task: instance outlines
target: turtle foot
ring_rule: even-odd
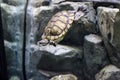
[[[54,46],[55,48],[57,45],[57,43],[53,41],[50,41],[49,44]]]

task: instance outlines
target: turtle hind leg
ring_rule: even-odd
[[[39,41],[38,40],[37,45],[38,45],[41,46],[39,45],[45,46],[50,42],[46,39],[44,39]]]
[[[50,41],[49,44],[54,46],[55,47],[56,47],[57,43],[54,41]]]

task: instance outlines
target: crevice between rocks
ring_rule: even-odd
[[[7,65],[6,67],[7,64],[5,51],[4,44],[4,39],[3,34],[4,36],[3,32],[2,19],[1,10],[1,6],[0,9],[0,62],[1,60],[0,67],[0,78],[4,80],[8,80],[8,79],[7,75],[8,76],[7,71]],[[6,75],[6,77],[4,77],[5,75]]]
[[[27,13],[28,1],[29,0],[26,0],[26,2],[24,10],[24,29],[23,33],[24,31],[23,40],[23,50],[22,55],[23,57],[22,64],[23,76],[24,80],[27,80],[26,73],[25,61],[26,55],[25,57],[26,51],[26,29],[27,23],[26,19]]]

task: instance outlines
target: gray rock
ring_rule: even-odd
[[[26,0],[3,0],[4,3],[11,5],[17,6],[24,5],[26,2]]]
[[[101,37],[94,34],[90,34],[90,35],[85,36],[84,45],[84,72],[86,80],[95,80],[95,79],[94,75],[101,69],[106,65],[110,63],[109,62],[108,60],[106,51],[102,45],[102,38]]]
[[[0,0],[0,4],[1,3],[4,1]]]
[[[92,1],[97,2],[101,2],[114,3],[119,3],[120,5],[120,1],[118,0],[83,0],[86,1]]]
[[[100,71],[100,72],[95,75],[96,79],[97,80],[120,80],[120,69],[113,65],[109,65],[107,66]]]
[[[76,70],[80,68],[81,66],[81,61],[82,63],[81,59],[83,58],[82,56],[83,52],[82,54],[82,47],[81,49],[75,48],[74,48],[67,46],[58,45],[55,47],[51,45],[46,45],[48,46],[42,46],[39,48],[41,49],[32,54],[31,58],[30,62],[31,60],[31,64],[30,64],[32,68],[36,68],[37,67],[39,69],[47,70],[52,71],[74,71],[76,68]]]
[[[65,2],[67,0],[52,0],[52,4],[58,4],[62,2]]]
[[[55,76],[49,80],[78,80],[78,79],[75,75],[71,74],[64,74],[66,75],[61,75]]]
[[[49,6],[51,4],[51,0],[30,0],[29,4],[33,7],[37,8],[38,7],[45,6]]]
[[[24,28],[23,30],[24,24],[24,6],[17,6],[9,5],[5,3],[1,3],[0,5],[1,7],[2,23],[3,28],[4,40],[5,46],[5,50],[7,62],[7,68],[12,67],[15,69],[18,68],[16,69],[20,69],[19,73],[22,73],[22,59],[23,61],[22,55],[23,39],[23,34]],[[20,77],[22,78],[22,74]],[[8,74],[9,75],[12,73]]]
[[[98,19],[100,31],[102,35],[104,42],[105,45],[108,52],[108,54],[112,63],[118,67],[120,67],[119,60],[120,62],[120,41],[119,43],[120,39],[120,35],[119,37],[120,34],[119,29],[120,29],[119,27],[120,23],[119,25],[120,21],[120,13],[119,9],[115,8],[109,8],[103,7],[99,7],[98,10],[98,14],[99,18]]]
[[[8,80],[20,80],[20,78],[16,76],[10,76],[12,77]]]

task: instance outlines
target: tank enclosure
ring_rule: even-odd
[[[1,22],[2,30],[3,34],[0,33],[3,37],[0,39],[4,41],[4,46],[1,50],[5,49],[5,51],[1,51],[0,55],[3,56],[6,61],[8,80],[65,80],[102,80],[100,79],[107,80],[115,80],[115,79],[119,80],[120,78],[120,35],[120,0],[0,0],[1,18]],[[49,36],[57,37],[55,42],[52,38],[48,38],[52,43],[47,42],[44,46],[43,44],[38,44],[39,40],[45,42],[41,36],[43,35],[47,26],[50,26],[51,33]],[[78,17],[84,13],[84,15],[77,20],[73,19],[77,16],[75,14],[81,10],[81,12]],[[64,39],[59,41],[61,42],[56,42],[59,37],[63,32],[66,34],[61,37]],[[75,12],[70,15],[69,11]],[[85,6],[87,6],[86,10],[87,12],[85,14]],[[71,28],[67,30],[68,26]],[[61,30],[60,34],[57,33]],[[47,34],[50,32],[48,31],[46,33]],[[62,28],[67,28],[63,30]],[[61,11],[65,11],[64,13]],[[110,75],[106,77],[106,75]],[[68,22],[71,21],[71,25],[70,22]]]

